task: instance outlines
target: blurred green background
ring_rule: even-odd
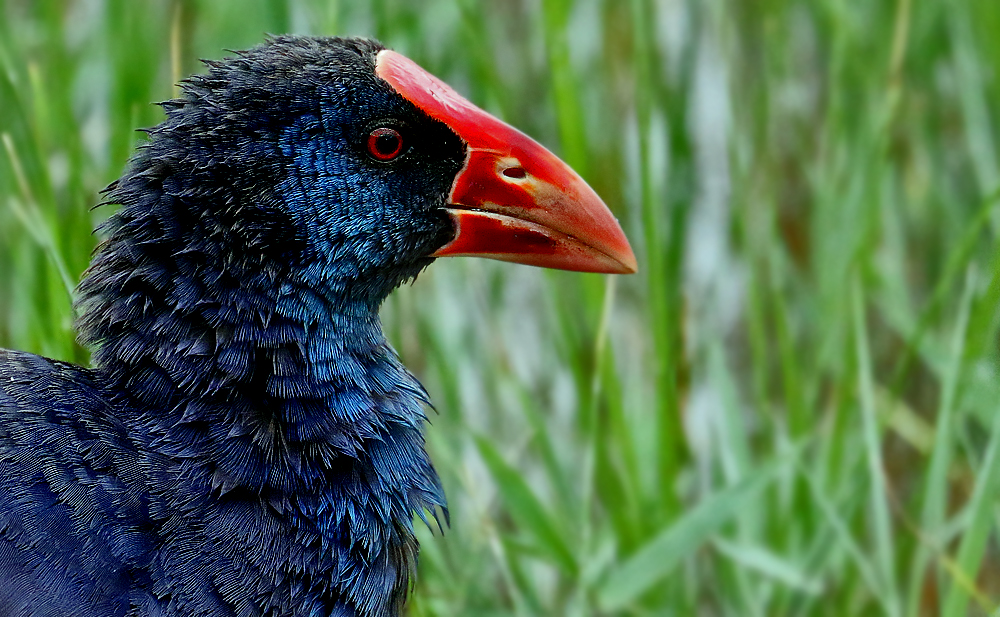
[[[173,96],[173,83],[211,59],[283,32],[375,36],[449,82],[469,98],[547,144],[580,172],[618,215],[639,256],[640,274],[619,278],[545,271],[478,260],[442,260],[388,301],[383,312],[389,337],[437,402],[428,444],[446,485],[454,521],[443,537],[421,528],[422,555],[412,614],[423,615],[995,615],[1000,597],[1000,387],[997,339],[1000,304],[1000,170],[998,163],[1000,3],[995,0],[469,0],[341,2],[334,0],[0,0],[0,345],[85,363],[88,355],[74,343],[70,295],[96,241],[90,231],[110,210],[91,211],[101,188],[117,177],[144,128],[161,120],[154,102]]]

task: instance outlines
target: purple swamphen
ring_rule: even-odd
[[[445,513],[445,497],[423,444],[425,392],[384,339],[377,310],[388,294],[440,256],[475,255],[539,266],[610,273],[635,272],[636,260],[615,218],[582,179],[541,145],[471,104],[410,60],[368,39],[281,37],[222,61],[207,63],[208,71],[182,82],[182,97],[162,103],[167,118],[154,128],[105,197],[120,208],[101,229],[104,238],[80,284],[77,305],[81,341],[93,350],[93,369],[17,352],[0,350],[0,617],[227,616],[392,616],[404,607],[417,557],[412,518]]]

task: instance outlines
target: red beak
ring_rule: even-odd
[[[619,224],[602,200],[571,168],[534,140],[474,105],[408,58],[391,50],[383,50],[377,54],[376,73],[405,98],[431,117],[445,123],[465,141],[469,152],[465,166],[457,176],[451,192],[449,212],[455,223],[457,234],[451,242],[437,251],[434,256],[470,255],[551,268],[608,273],[634,273],[637,269],[636,259]]]

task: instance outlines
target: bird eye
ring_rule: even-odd
[[[398,130],[388,127],[381,127],[373,130],[368,137],[367,146],[370,155],[380,161],[389,161],[395,158],[401,154],[403,150],[403,138]]]

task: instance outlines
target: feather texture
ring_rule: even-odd
[[[413,516],[446,516],[444,495],[423,446],[425,392],[384,340],[377,309],[391,289],[417,275],[453,231],[441,207],[464,158],[464,146],[446,126],[423,115],[373,75],[374,54],[382,47],[372,41],[281,37],[224,61],[208,63],[208,73],[183,82],[183,97],[163,104],[166,116],[105,196],[120,208],[101,231],[106,236],[79,288],[80,339],[94,350],[94,368],[86,369],[17,352],[0,352],[0,615],[370,616],[397,615],[404,604],[416,558]],[[417,145],[409,166],[388,171],[361,156],[355,145],[372,124],[386,116],[407,123]]]

